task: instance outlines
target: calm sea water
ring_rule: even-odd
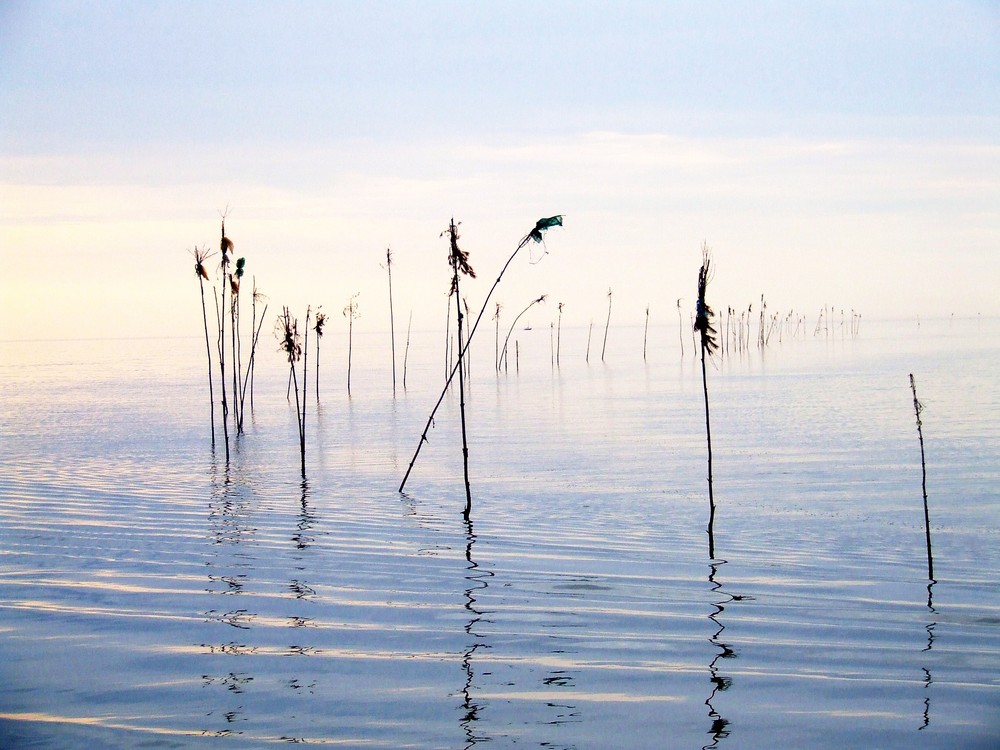
[[[403,495],[396,490],[445,376],[441,334],[415,335],[402,388],[402,340],[394,398],[388,336],[355,336],[351,396],[346,393],[346,339],[335,332],[324,337],[319,403],[309,381],[306,479],[300,475],[295,417],[286,397],[287,370],[271,339],[263,343],[245,433],[232,439],[227,463],[220,433],[212,450],[203,339],[0,343],[0,748],[260,747],[293,742],[364,748],[544,747],[549,748],[990,748],[1000,746],[1000,325],[994,320],[865,323],[860,335],[801,336],[716,361],[709,369],[716,497],[715,558],[709,558],[705,432],[700,370],[687,338],[683,358],[676,328],[652,329],[644,362],[641,329],[611,329],[604,363],[596,343],[585,362],[586,330],[564,330],[555,367],[548,329],[518,333],[518,361],[497,377],[489,333],[476,344],[468,395],[473,517],[465,523],[457,392],[445,400]],[[913,372],[922,402],[935,579],[929,580],[919,450],[908,374]]]

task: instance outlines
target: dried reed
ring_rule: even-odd
[[[469,457],[465,405],[465,371],[463,359],[468,344],[463,345],[463,329],[464,317],[460,294],[460,274],[475,279],[476,273],[469,263],[468,252],[462,250],[457,243],[459,237],[453,217],[445,233],[449,235],[449,260],[453,273],[449,296],[454,296],[457,316],[457,332],[460,349],[457,364],[459,383],[463,467],[466,497],[466,507],[463,514],[464,519],[469,521],[471,510],[471,490],[468,461]]]
[[[305,478],[305,427],[304,422],[305,414],[304,410],[305,392],[300,402],[300,393],[296,370],[296,363],[301,359],[303,350],[301,339],[298,329],[298,322],[291,314],[287,305],[276,322],[275,333],[279,341],[279,348],[285,355],[290,367],[290,377],[294,385],[297,423],[298,428],[302,474]]]
[[[714,529],[715,507],[713,485],[712,450],[706,361],[708,356],[713,355],[718,348],[715,329],[712,325],[713,312],[706,302],[706,288],[712,276],[710,251],[706,243],[702,249],[702,264],[699,271],[696,316],[694,328],[700,335],[701,357],[701,364],[703,383],[708,460],[708,482],[710,505],[710,512],[708,528],[709,540],[709,556],[714,559]]]
[[[319,400],[320,394],[320,343],[323,335],[327,317],[325,313],[321,312],[321,307],[318,306],[315,317],[314,330],[316,334],[316,352],[315,375],[316,382],[315,385],[316,399]]]
[[[562,215],[558,215],[547,218],[539,219],[533,229],[521,239],[517,246],[501,270],[483,302],[469,335],[466,348],[470,345],[480,322],[487,308],[491,297],[512,262],[519,252],[531,241],[538,243],[543,242],[543,232],[554,226],[562,226]],[[457,369],[456,365],[452,370],[437,401],[430,414],[415,451],[399,487],[399,492],[402,492],[418,456],[423,443],[427,441],[427,434],[432,424],[437,411],[443,401]]]
[[[220,381],[222,393],[222,404],[223,424],[226,458],[227,464],[230,458],[228,436],[228,421],[229,409],[226,390],[225,348],[225,298],[227,282],[227,270],[230,263],[230,254],[234,249],[234,243],[225,234],[225,214],[221,222],[221,235],[220,246],[221,254],[220,267],[223,278],[220,295],[221,299],[217,300],[216,312],[219,329],[219,337],[217,341],[220,369]]]

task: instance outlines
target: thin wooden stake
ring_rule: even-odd
[[[928,499],[926,484],[926,467],[921,414],[923,410],[923,404],[918,400],[913,373],[909,375],[911,388],[913,395],[913,402],[916,420],[921,457],[923,501],[928,568],[928,578],[933,581],[934,577]]]

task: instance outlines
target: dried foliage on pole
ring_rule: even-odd
[[[544,241],[543,232],[555,226],[562,226],[563,222],[562,214],[538,220],[534,228],[522,238],[500,272],[481,306],[476,320],[465,343],[461,345],[461,356],[469,346],[487,307],[491,297],[507,269],[521,250],[531,242],[540,243]],[[432,424],[438,408],[443,401],[451,382],[459,368],[457,363],[452,369],[439,398],[429,416],[416,450],[399,487],[399,493],[403,490],[423,444],[427,439],[427,434]]]
[[[694,328],[698,333],[700,338],[706,429],[708,456],[708,482],[710,505],[710,514],[708,528],[710,557],[714,559],[714,526],[715,508],[713,486],[712,451],[706,359],[718,349],[716,330],[712,325],[713,311],[706,301],[707,286],[712,276],[711,255],[707,243],[702,249],[702,263],[698,277],[698,292]]]

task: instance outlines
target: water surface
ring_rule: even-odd
[[[706,454],[700,367],[677,350],[677,329],[655,330],[644,362],[641,330],[613,330],[607,361],[584,357],[585,331],[563,330],[559,366],[553,364],[548,331],[520,332],[518,365],[494,375],[492,342],[477,344],[468,395],[473,514],[465,523],[457,394],[447,397],[403,495],[396,491],[444,377],[438,334],[418,335],[394,398],[387,336],[355,336],[351,397],[346,394],[346,340],[325,336],[320,402],[309,384],[306,479],[300,474],[294,414],[286,398],[287,370],[269,340],[263,347],[245,434],[231,438],[230,460],[210,439],[203,339],[0,343],[0,747],[260,747],[291,742],[370,748],[544,747],[548,748],[995,747],[1000,736],[1000,460],[999,337],[995,320],[866,324],[860,337],[808,335],[719,360],[709,366],[717,511],[714,560],[708,556]],[[919,448],[908,376],[913,372],[923,403],[935,579],[928,579]]]

